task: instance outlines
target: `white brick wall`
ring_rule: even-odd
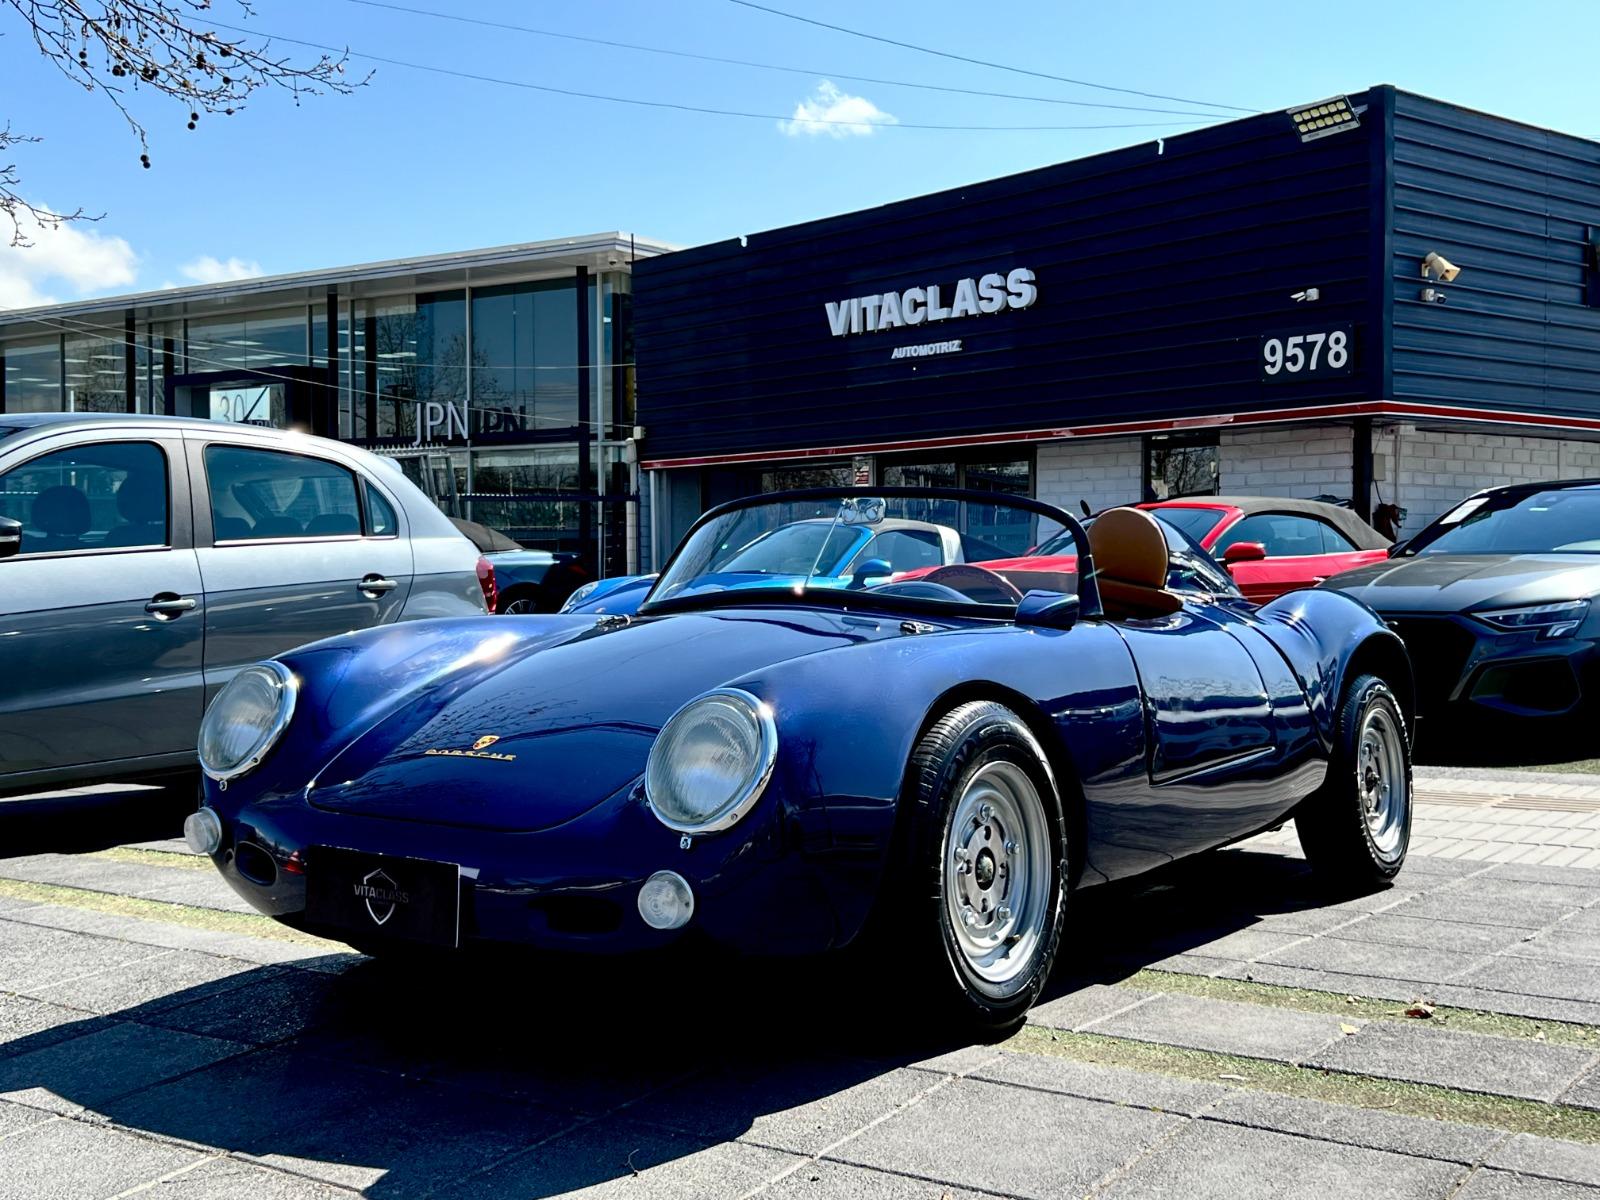
[[[1225,494],[1273,496],[1307,499],[1326,494],[1348,499],[1352,490],[1352,435],[1350,429],[1336,426],[1294,425],[1280,428],[1225,430],[1220,435],[1220,491]]]
[[[1377,432],[1373,438],[1378,492],[1385,500],[1396,501],[1409,512],[1401,534],[1414,534],[1461,499],[1478,489],[1520,482],[1600,476],[1600,444],[1558,439],[1525,437],[1401,426]]]
[[[1142,439],[1136,438],[1101,438],[1040,444],[1037,453],[1036,494],[1039,499],[1078,515],[1080,498],[1095,511],[1115,505],[1136,502],[1142,499]]]

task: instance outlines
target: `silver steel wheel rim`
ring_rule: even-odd
[[[944,896],[956,948],[980,987],[1002,994],[1030,969],[1039,952],[1052,904],[1052,862],[1050,829],[1038,791],[1024,769],[1010,762],[991,762],[972,774],[953,810],[944,845]]]
[[[1393,858],[1399,851],[1406,827],[1409,799],[1402,733],[1394,713],[1385,705],[1373,705],[1363,717],[1357,745],[1356,784],[1371,841],[1383,858]]]
[[[502,611],[502,615],[524,615],[535,612],[535,603],[531,600],[524,598],[509,603]]]

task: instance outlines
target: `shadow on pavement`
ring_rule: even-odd
[[[435,1194],[490,1198],[553,1195],[674,1163],[742,1135],[779,1150],[810,1154],[935,1082],[932,1075],[903,1068],[963,1047],[965,1039],[920,1031],[918,997],[859,977],[850,959],[771,961],[685,954],[649,959],[580,961],[531,958],[389,962],[339,955],[290,967],[256,967],[136,1004],[100,1003],[106,1015],[64,1022],[13,1041],[0,1050],[0,1091],[58,1111],[79,1104],[133,1130],[229,1150],[380,1198]],[[1049,997],[1114,979],[1273,914],[1302,911],[1323,902],[1298,858],[1234,850],[1208,856],[1137,887],[1101,888],[1080,897]]]
[[[133,842],[181,837],[184,818],[197,807],[196,780],[159,787],[137,784],[110,784],[95,788],[0,799],[0,856],[9,857],[39,853],[76,853],[104,849]]]

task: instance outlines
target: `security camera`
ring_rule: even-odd
[[[619,259],[614,255],[608,256],[608,266],[615,267],[619,264]]]
[[[1460,268],[1436,252],[1430,251],[1421,262],[1421,273],[1424,278],[1434,277],[1443,282],[1448,283],[1454,281],[1460,273]]]

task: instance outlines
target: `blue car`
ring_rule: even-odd
[[[919,519],[887,517],[869,526],[835,526],[830,517],[802,518],[755,535],[748,544],[733,549],[715,576],[697,584],[705,588],[769,588],[777,575],[786,575],[794,581],[807,580],[811,587],[859,588],[887,581],[891,575],[957,563],[1001,559],[1005,553],[993,544],[944,524]],[[570,595],[559,611],[593,614],[635,614],[658,577],[653,574],[613,577],[584,584]]]
[[[982,1030],[1014,1027],[1041,992],[1074,909],[1071,893],[1149,870],[1294,819],[1311,864],[1338,887],[1377,887],[1400,871],[1410,839],[1413,681],[1403,645],[1364,604],[1336,591],[1299,591],[1254,609],[1205,552],[1138,509],[1104,512],[1087,535],[1071,515],[1034,500],[972,492],[883,489],[772,494],[714,508],[691,529],[636,615],[421,622],[323,640],[242,672],[210,706],[201,736],[204,804],[186,823],[187,838],[258,911],[376,955],[518,943],[537,951],[644,952],[690,937],[742,952],[809,954],[865,946],[925,1003]],[[826,511],[825,538],[856,538],[930,496],[953,508],[955,529],[1006,529],[1036,545],[1065,529],[1080,557],[1068,591],[1020,590],[1031,574],[953,563],[919,578],[841,588],[835,578],[775,570],[768,585],[723,586],[745,548]]]

